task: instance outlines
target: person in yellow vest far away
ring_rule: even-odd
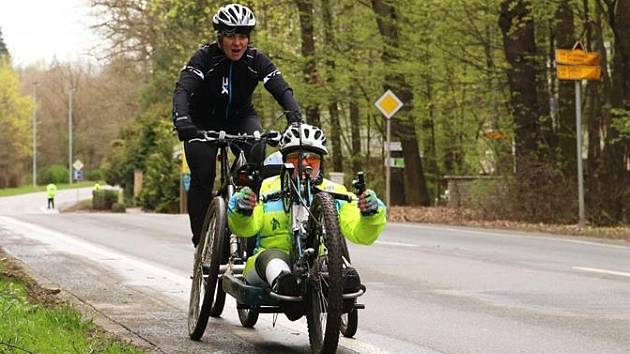
[[[99,191],[101,188],[100,184],[98,182],[96,183],[95,183],[94,187],[94,191]]]
[[[57,190],[57,188],[55,184],[51,183],[49,184],[48,184],[46,188],[47,190],[48,201],[47,205],[47,209],[53,209],[55,208],[54,204],[54,200]]]

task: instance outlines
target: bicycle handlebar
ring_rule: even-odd
[[[200,130],[199,133],[204,137],[200,138],[191,139],[191,141],[211,142],[212,141],[223,142],[227,141],[234,142],[241,142],[265,140],[271,145],[277,145],[280,141],[282,134],[277,131],[271,130],[265,133],[261,133],[257,131],[252,134],[229,134],[224,131],[204,130]]]

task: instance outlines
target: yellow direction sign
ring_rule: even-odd
[[[601,66],[569,65],[557,65],[557,73],[558,79],[563,80],[599,80],[601,77]]]
[[[599,53],[595,52],[587,52],[579,49],[575,50],[556,49],[556,60],[557,64],[580,65],[585,65],[600,66],[600,57]]]
[[[387,90],[374,104],[385,117],[386,119],[390,119],[403,105],[402,101],[390,90]]]

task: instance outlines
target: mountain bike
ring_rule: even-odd
[[[220,274],[225,270],[220,268],[227,263],[229,258],[231,266],[243,268],[243,262],[249,250],[250,254],[253,246],[245,240],[231,234],[227,225],[227,202],[234,192],[237,185],[251,185],[255,190],[264,176],[259,176],[256,164],[248,163],[242,148],[243,145],[250,145],[252,153],[264,154],[264,145],[277,145],[281,137],[279,132],[273,131],[262,134],[258,132],[251,134],[228,134],[224,131],[202,131],[203,137],[194,140],[215,144],[219,152],[218,157],[220,168],[220,187],[210,203],[205,218],[200,239],[195,252],[188,316],[188,330],[190,338],[194,340],[199,340],[205,331],[209,317],[219,317],[223,310],[225,302],[225,293],[221,285],[218,281]],[[228,149],[235,151],[236,157],[230,165],[228,154]]]

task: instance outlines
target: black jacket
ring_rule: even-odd
[[[235,63],[229,60],[215,42],[202,46],[192,57],[182,70],[179,79],[176,84],[173,101],[173,119],[182,116],[190,116],[197,129],[216,129],[227,124],[233,124],[236,120],[256,114],[252,102],[252,94],[259,81],[263,82],[265,87],[286,111],[299,111],[298,106],[291,89],[269,58],[255,48],[248,47],[240,60]]]

